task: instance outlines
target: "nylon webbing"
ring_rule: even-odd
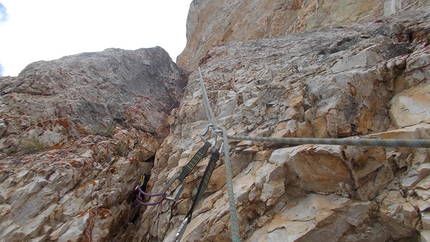
[[[193,170],[196,165],[206,153],[209,148],[210,146],[211,148],[211,143],[206,141],[202,147],[198,150],[192,158],[186,165],[183,169],[179,176],[177,178],[181,183],[189,173]]]
[[[192,214],[195,208],[195,207],[202,196],[207,187],[208,184],[211,176],[218,160],[219,160],[220,156],[219,150],[215,150],[212,154],[204,173],[201,181],[198,188],[196,196],[189,211],[185,217],[189,217],[188,223],[190,222],[192,218]]]

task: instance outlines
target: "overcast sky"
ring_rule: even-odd
[[[35,61],[57,59],[67,55],[71,55],[83,52],[90,52],[101,51],[107,48],[137,49],[160,46],[166,50],[174,61],[186,45],[186,22],[189,6],[192,0],[123,0],[119,1],[105,0],[0,0],[0,63],[3,68],[3,76],[16,76],[28,64]],[[2,10],[6,10],[6,16]]]

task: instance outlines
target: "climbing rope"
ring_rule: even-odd
[[[355,139],[347,138],[338,139],[328,138],[272,138],[268,137],[248,136],[228,136],[227,135],[228,139],[239,140],[246,140],[262,142],[271,142],[289,144],[293,145],[316,144],[334,145],[357,146],[373,146],[396,147],[402,147],[425,148],[430,148],[430,139],[371,139],[359,138]]]
[[[201,79],[199,79],[202,92],[203,99],[205,112],[206,112],[206,116],[209,122],[209,123],[213,124],[216,129],[219,129],[217,125],[217,124],[216,120],[214,116],[215,116],[210,106],[210,105],[204,83],[200,67],[199,66],[198,72],[199,70],[200,78]]]
[[[356,139],[346,138],[339,139],[323,138],[278,138],[262,137],[240,136],[234,136],[228,135],[225,128],[217,125],[213,111],[212,111],[204,84],[203,78],[200,67],[198,69],[200,77],[200,83],[203,99],[203,103],[207,119],[217,129],[222,130],[224,143],[224,148],[226,172],[230,218],[232,237],[232,242],[240,241],[239,225],[233,187],[232,176],[232,172],[229,151],[228,139],[239,140],[246,140],[264,142],[274,142],[294,145],[315,144],[337,145],[356,146],[374,146],[399,147],[430,148],[430,140],[426,139],[366,139],[360,138]]]
[[[179,242],[181,239],[185,231],[187,226],[190,222],[192,218],[192,214],[196,206],[203,195],[206,189],[216,164],[220,157],[220,153],[218,150],[214,150],[209,161],[204,173],[201,181],[198,188],[197,193],[192,204],[192,205],[183,221],[180,226],[174,240],[175,242]],[[221,144],[220,150],[223,148]]]
[[[215,119],[214,114],[211,108],[204,84],[202,75],[200,67],[199,68],[200,80],[200,84],[202,92],[204,108],[206,113],[207,118],[210,123],[214,125],[216,129],[221,129],[223,134],[224,144],[224,152],[226,172],[226,177],[228,197],[230,217],[231,231],[231,237],[233,242],[240,242],[240,236],[239,225],[236,206],[235,197],[233,188],[233,184],[232,171],[229,153],[229,148],[227,135],[225,127],[218,127]]]

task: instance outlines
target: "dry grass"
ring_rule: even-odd
[[[30,136],[32,137],[26,139],[21,142],[20,149],[20,153],[25,154],[32,154],[34,153],[46,151],[49,147],[40,141],[37,137],[33,136]]]
[[[119,142],[116,148],[116,154],[120,156],[124,157],[128,155],[129,151],[127,147],[127,144],[123,142]]]

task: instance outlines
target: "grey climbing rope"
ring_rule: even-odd
[[[248,136],[228,136],[227,135],[228,139],[237,140],[245,140],[263,142],[271,142],[288,144],[295,145],[314,144],[335,145],[358,146],[373,146],[396,147],[402,147],[425,148],[430,148],[430,139],[378,139],[356,138],[357,139],[349,138],[336,139],[330,138],[272,138],[268,137]]]
[[[201,181],[198,188],[197,193],[195,197],[191,207],[188,212],[180,226],[175,236],[174,242],[179,242],[181,239],[186,229],[192,218],[192,215],[195,208],[202,196],[206,189],[213,171],[216,165],[216,164],[220,157],[220,153],[216,148],[212,154],[204,173]],[[222,146],[221,144],[221,148],[222,150]]]
[[[223,133],[226,174],[230,218],[232,242],[240,241],[239,225],[232,179],[232,172],[229,151],[228,139],[237,140],[246,140],[262,142],[273,142],[293,145],[316,144],[335,145],[358,146],[373,146],[396,147],[430,148],[430,140],[426,139],[386,139],[344,138],[340,139],[326,138],[279,138],[247,136],[235,136],[227,135],[226,129],[217,125],[215,118],[208,99],[200,67],[198,69],[200,77],[200,84],[202,92],[204,108],[205,108],[206,116],[209,122],[214,125],[215,129],[220,129]]]
[[[202,92],[204,106],[207,118],[211,124],[213,124],[216,129],[221,129],[223,133],[224,145],[224,151],[226,172],[226,176],[228,197],[230,217],[231,233],[231,237],[233,242],[239,242],[240,240],[239,222],[238,221],[237,211],[234,192],[233,185],[232,171],[229,153],[229,148],[226,130],[224,127],[219,127],[216,122],[213,111],[212,112],[204,84],[202,75],[200,67],[198,69],[200,76],[200,84]]]
[[[200,84],[202,92],[204,108],[205,109],[207,120],[208,118],[209,123],[213,124],[216,129],[219,129],[216,121],[215,116],[210,106],[210,105],[204,83],[200,67],[198,69],[200,76]]]

